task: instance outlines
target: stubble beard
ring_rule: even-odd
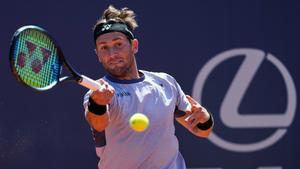
[[[119,67],[110,68],[108,67],[105,68],[108,73],[112,76],[120,79],[128,77],[132,71],[132,68],[134,63],[134,59],[133,59],[129,62],[124,64],[123,66]]]
[[[126,66],[122,66],[124,67],[118,67],[113,69],[107,68],[106,71],[112,76],[118,78],[122,78],[127,76],[131,70],[131,68]]]

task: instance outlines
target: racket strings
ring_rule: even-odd
[[[50,87],[56,84],[58,80],[60,72],[60,64],[59,59],[57,55],[57,50],[54,44],[50,38],[42,32],[35,30],[28,30],[21,33],[16,41],[16,46],[14,52],[14,65],[16,69],[16,73],[18,74],[22,81],[31,86],[35,88],[45,88]]]

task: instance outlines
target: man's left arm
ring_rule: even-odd
[[[199,137],[208,137],[213,128],[214,124],[213,117],[211,113],[210,113],[202,106],[190,96],[188,95],[186,95],[186,97],[189,102],[191,106],[191,110],[187,110],[184,115],[182,115],[178,117],[176,117],[176,121],[178,122],[190,131],[190,132]]]

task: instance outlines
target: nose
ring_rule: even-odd
[[[114,60],[116,58],[117,54],[115,51],[116,50],[111,49],[110,48],[107,52],[106,56],[110,59],[108,60]]]
[[[108,49],[108,53],[109,57],[115,58],[114,57],[118,54],[118,50],[114,47]]]

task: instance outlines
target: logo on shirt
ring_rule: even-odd
[[[131,94],[130,93],[126,91],[123,91],[116,94],[119,98],[120,97],[131,96]]]

